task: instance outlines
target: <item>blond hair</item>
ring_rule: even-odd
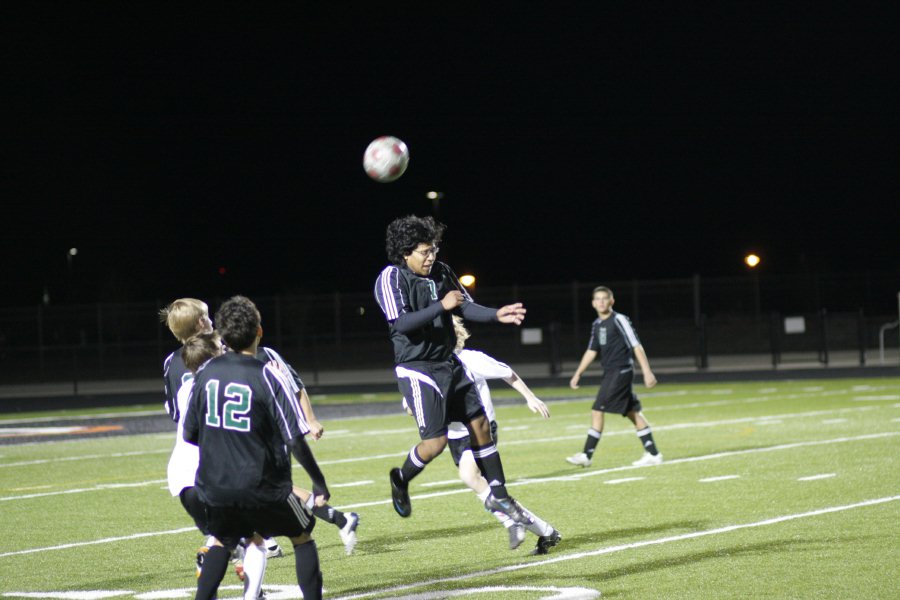
[[[453,315],[452,318],[454,327],[454,331],[456,335],[456,345],[455,350],[458,351],[463,349],[465,345],[465,341],[471,336],[470,332],[465,327],[463,319],[457,315]]]
[[[201,331],[200,320],[204,317],[208,317],[208,307],[206,303],[200,300],[192,298],[182,298],[176,300],[160,311],[160,319],[180,342],[184,343],[192,336]]]

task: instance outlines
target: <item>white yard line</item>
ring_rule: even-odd
[[[356,594],[334,598],[334,600],[355,600],[379,595],[396,593],[424,587],[435,586],[516,571],[538,568],[548,565],[621,552],[649,546],[666,544],[704,537],[726,534],[741,530],[778,524],[791,521],[877,505],[900,500],[900,496],[888,496],[840,506],[829,507],[747,523],[731,525],[700,531],[601,548],[591,551],[566,554],[559,554],[543,560],[472,572],[456,576],[429,580]]]

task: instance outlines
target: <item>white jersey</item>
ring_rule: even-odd
[[[495,421],[495,414],[487,379],[507,379],[513,376],[513,370],[507,365],[482,352],[473,350],[464,349],[456,352],[457,357],[464,367],[468,376],[473,382],[489,422]],[[455,421],[448,424],[448,439],[459,439],[469,436],[469,431],[463,423]]]
[[[185,488],[194,486],[196,473],[199,465],[199,447],[186,442],[183,438],[184,415],[186,414],[193,386],[193,376],[181,385],[177,393],[176,399],[179,418],[177,428],[176,441],[167,468],[168,487],[172,496],[179,496],[181,491]]]

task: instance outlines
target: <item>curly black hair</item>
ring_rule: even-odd
[[[430,216],[420,217],[413,215],[410,215],[396,219],[389,224],[386,231],[386,251],[388,259],[394,264],[400,266],[406,263],[404,257],[412,253],[418,245],[423,243],[436,245],[440,242],[446,226]]]
[[[240,352],[250,347],[255,340],[261,323],[261,315],[253,302],[244,296],[237,295],[230,298],[223,303],[216,313],[215,318],[216,329],[221,336],[227,346],[236,352]]]

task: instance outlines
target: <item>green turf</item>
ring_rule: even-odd
[[[507,599],[552,598],[554,589],[581,588],[611,598],[896,598],[900,589],[900,546],[897,523],[900,515],[900,379],[876,379],[663,385],[651,391],[638,390],[666,462],[658,467],[631,468],[642,451],[628,421],[610,417],[592,468],[568,466],[563,457],[580,451],[588,423],[592,388],[582,388],[583,399],[550,402],[552,418],[544,422],[521,405],[499,408],[500,446],[512,495],[563,532],[563,542],[546,557],[531,557],[532,534],[517,552],[508,551],[505,532],[458,483],[449,455],[439,457],[412,485],[413,516],[402,520],[391,510],[387,474],[417,440],[412,421],[403,414],[326,422],[326,436],[312,446],[330,483],[334,506],[361,514],[358,550],[347,558],[335,527],[319,522],[316,532],[328,598],[448,597],[455,591],[467,597]],[[121,598],[188,598],[194,585],[193,554],[202,539],[165,485],[166,465],[174,433],[0,447],[0,535],[0,597],[51,597],[52,593],[95,590],[122,591]],[[265,583],[272,599],[297,596],[272,587],[295,584],[293,552],[288,545],[286,557],[270,560]],[[224,589],[220,598],[238,597],[238,591]],[[306,475],[298,468],[295,479],[303,486]],[[238,580],[229,573],[224,584],[235,585]]]

